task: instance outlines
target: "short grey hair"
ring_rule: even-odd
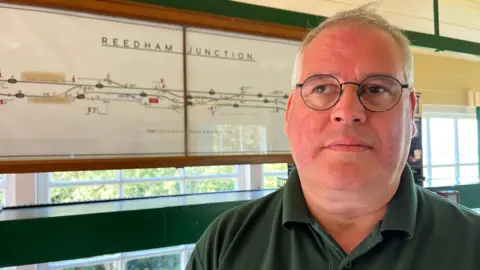
[[[385,19],[375,12],[378,7],[378,3],[374,2],[350,10],[339,12],[323,21],[323,22],[309,32],[303,40],[297,53],[293,69],[292,80],[292,86],[294,90],[301,75],[302,60],[305,47],[324,29],[330,26],[346,23],[363,24],[375,26],[385,31],[393,37],[402,51],[404,63],[404,77],[405,81],[410,87],[413,83],[413,56],[410,47],[410,41],[404,34],[402,30],[392,25]]]

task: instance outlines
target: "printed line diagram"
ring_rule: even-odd
[[[288,92],[276,90],[265,93],[254,91],[250,86],[239,86],[229,91],[213,89],[203,90],[189,90],[185,102],[183,89],[170,89],[163,78],[149,82],[150,86],[141,86],[134,84],[124,83],[114,80],[110,74],[97,78],[91,78],[72,75],[71,77],[61,72],[25,71],[18,78],[14,75],[5,78],[0,71],[0,108],[21,100],[26,100],[27,104],[41,104],[45,105],[60,104],[67,105],[76,102],[94,101],[86,104],[86,115],[108,115],[108,104],[124,102],[134,103],[149,109],[155,109],[168,110],[183,114],[185,106],[206,108],[214,116],[217,111],[226,109],[241,111],[245,109],[252,109],[265,110],[270,113],[278,113],[284,111],[288,97]],[[103,104],[98,107],[94,104]]]

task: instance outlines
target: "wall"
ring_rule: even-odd
[[[465,59],[461,59],[462,55],[452,53],[452,56],[445,56],[440,53],[417,53],[414,54],[414,67],[415,71],[414,86],[421,95],[422,104],[434,104],[457,105],[468,105],[468,90],[476,89],[480,89],[480,77],[476,74],[480,73],[480,60],[473,60]]]

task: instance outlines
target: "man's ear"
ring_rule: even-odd
[[[415,113],[417,106],[420,106],[417,102],[416,94],[415,89],[412,88],[410,91],[409,100],[411,105],[410,108],[411,117],[412,123],[412,138],[416,136],[418,131],[415,122]]]
[[[294,100],[295,94],[295,90],[290,91],[290,92],[286,108],[286,110],[284,122],[284,132],[288,137],[287,129],[288,131],[288,122],[290,114],[292,108],[292,104]]]

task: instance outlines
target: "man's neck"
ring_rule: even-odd
[[[398,188],[398,184],[391,187],[391,190],[383,192],[381,197],[377,197],[365,194],[347,194],[337,191],[328,191],[328,194],[318,194],[318,189],[304,189],[304,194],[307,206],[311,214],[321,226],[342,248],[347,254],[351,251],[373,231],[376,225],[384,216],[386,212],[388,204]],[[316,190],[313,192],[308,192],[308,190]]]

